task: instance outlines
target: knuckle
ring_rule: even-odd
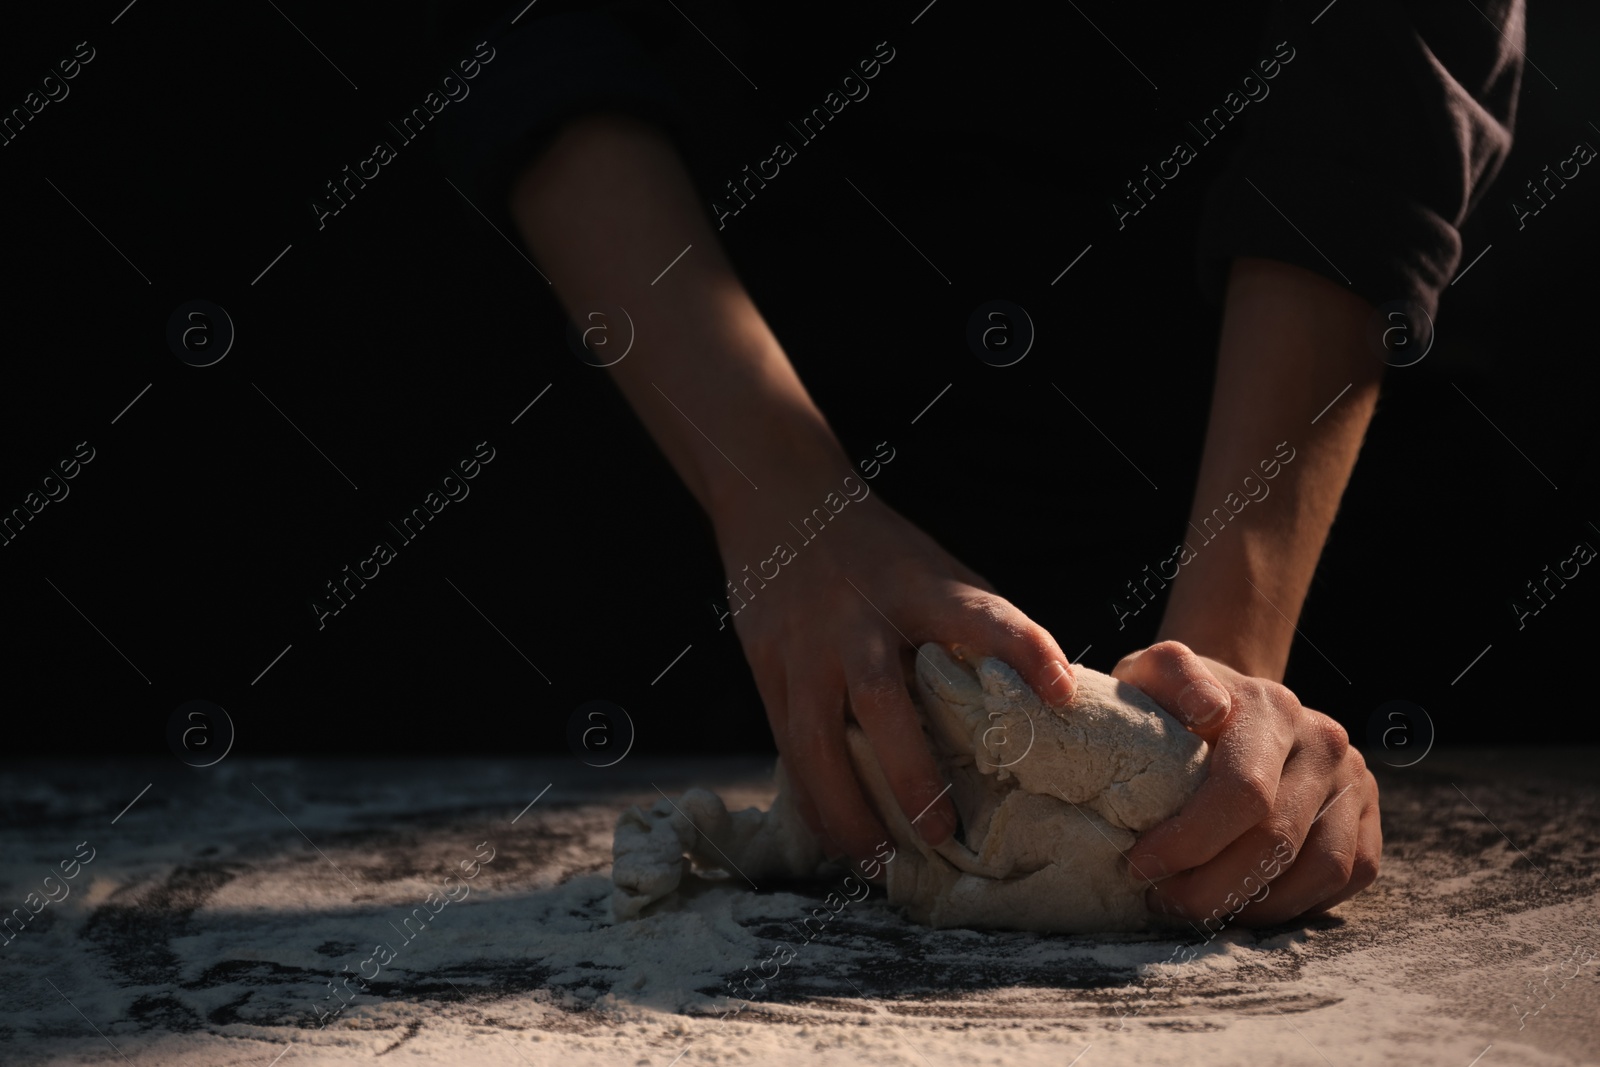
[[[1255,701],[1266,703],[1269,699],[1269,687],[1275,684],[1261,678],[1247,675],[1239,678],[1235,686],[1240,693]]]
[[[1318,742],[1334,761],[1342,761],[1351,750],[1347,731],[1337,720],[1320,713],[1313,713],[1313,726]]]
[[[1261,681],[1260,686],[1260,691],[1262,698],[1275,709],[1281,712],[1291,713],[1301,708],[1299,698],[1288,688],[1280,683],[1272,681]]]
[[[1171,639],[1158,642],[1146,649],[1145,654],[1151,657],[1152,665],[1163,668],[1177,668],[1182,666],[1188,658],[1193,655],[1189,648],[1180,642]]]
[[[986,621],[993,623],[999,623],[1007,620],[1013,609],[1011,603],[997,594],[984,591],[974,591],[965,596],[962,603],[964,609],[980,616]]]
[[[1344,888],[1350,883],[1356,862],[1356,854],[1354,848],[1333,846],[1320,849],[1303,856],[1300,862],[1308,867],[1316,884],[1335,890]]]
[[[1370,854],[1363,852],[1356,856],[1352,865],[1349,877],[1349,888],[1358,891],[1366,889],[1377,880],[1381,866],[1380,859],[1376,854]]]
[[[1020,669],[1051,656],[1052,640],[1048,633],[1008,600],[996,594],[974,591],[963,598],[962,607],[974,615],[989,632],[987,636],[996,654],[1014,668]]]
[[[1365,757],[1359,749],[1349,743],[1347,734],[1347,743],[1340,755],[1341,768],[1365,791],[1376,793],[1376,780],[1368,769]]]
[[[1012,666],[1019,669],[1027,667],[1037,668],[1042,666],[1044,661],[1052,658],[1050,640],[1046,634],[1030,624],[1023,624],[1010,633],[1006,646],[1013,659]]]
[[[1271,812],[1259,825],[1260,831],[1266,835],[1276,853],[1287,849],[1289,856],[1287,863],[1292,863],[1299,850],[1295,845],[1298,829],[1294,818],[1284,812]]]
[[[1283,686],[1270,680],[1254,677],[1243,677],[1238,680],[1235,686],[1239,699],[1246,705],[1256,710],[1258,716],[1270,723],[1274,732],[1281,732],[1285,724],[1293,724],[1292,709],[1285,704],[1284,694],[1288,694],[1288,700],[1297,705],[1291,693]]]
[[[1275,789],[1260,772],[1249,772],[1239,775],[1234,785],[1234,802],[1240,811],[1250,818],[1252,824],[1260,823],[1272,814],[1272,807],[1275,796]]]

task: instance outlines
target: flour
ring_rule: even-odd
[[[479,1067],[677,1067],[805,1064],[809,1067],[1050,1067],[1137,1062],[1148,1067],[1257,1063],[1460,1067],[1473,1061],[1549,1067],[1592,1064],[1600,1039],[1600,989],[1591,964],[1560,986],[1600,908],[1594,873],[1600,792],[1556,773],[1592,775],[1593,750],[1530,752],[1528,784],[1509,782],[1502,754],[1423,779],[1379,766],[1390,842],[1380,883],[1321,920],[1265,932],[1228,927],[1211,940],[1153,932],[1088,936],[914,925],[880,892],[848,904],[809,942],[794,930],[845,882],[837,869],[808,886],[703,869],[631,920],[614,921],[609,858],[617,812],[702,783],[735,808],[773,803],[769,761],[669,761],[636,754],[604,777],[570,758],[370,764],[230,758],[202,777],[168,758],[86,770],[81,760],[34,764],[3,776],[9,816],[0,821],[0,893],[15,904],[82,839],[98,850],[70,897],[48,907],[0,953],[0,1061],[19,1066],[130,1062],[140,1067],[469,1063]],[[497,850],[465,900],[448,907],[334,1020],[319,1030],[311,1009],[347,962],[353,967],[486,837]],[[1014,777],[1029,730],[1021,720],[988,738]],[[760,966],[786,943],[797,950],[776,972]],[[112,827],[107,821],[153,780],[155,787]],[[902,847],[887,872],[922,853]],[[1495,827],[1528,851],[1536,870]]]

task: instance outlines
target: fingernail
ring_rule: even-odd
[[[1155,882],[1168,876],[1167,870],[1160,858],[1148,853],[1128,857],[1128,876],[1136,883]]]
[[[1183,918],[1187,917],[1182,905],[1159,889],[1152,887],[1145,895],[1146,906],[1150,911],[1165,915]]]
[[[917,820],[918,831],[923,840],[931,846],[938,846],[954,835],[955,827],[954,820],[941,809],[930,809]]]
[[[1230,701],[1226,693],[1214,683],[1201,679],[1190,683],[1179,695],[1177,704],[1187,726],[1204,727],[1214,722],[1230,708]]]
[[[1047,701],[1052,707],[1062,707],[1070,704],[1075,686],[1075,678],[1069,665],[1056,660],[1049,669],[1051,683],[1049,689],[1050,695]]]

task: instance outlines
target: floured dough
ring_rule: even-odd
[[[864,733],[852,723],[846,730],[852,763],[870,802],[893,836],[894,858],[882,867],[890,903],[904,906],[914,920],[933,926],[1088,932],[1141,929],[1148,924],[1142,885],[1128,879],[1122,854],[1140,834],[1178,811],[1203,780],[1207,747],[1140,691],[1101,673],[1078,667],[1075,697],[1066,708],[1048,709],[1006,663],[987,657],[974,668],[933,643],[918,649],[913,693],[961,822],[957,835],[936,849],[924,843],[892,794]],[[751,881],[813,876],[825,862],[820,845],[799,816],[780,761],[773,808],[729,813],[718,796],[692,789],[675,801],[663,798],[647,811],[635,806],[620,816],[614,839],[613,912],[621,920],[672,894],[690,864],[721,869]]]

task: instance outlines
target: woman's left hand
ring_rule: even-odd
[[[1194,920],[1229,914],[1240,925],[1265,926],[1328,910],[1371,885],[1378,875],[1382,846],[1377,783],[1340,724],[1328,716],[1303,706],[1291,691],[1275,681],[1244,675],[1175,641],[1164,641],[1122,658],[1112,676],[1135,685],[1211,746],[1207,778],[1181,812],[1145,833],[1128,852],[1131,878],[1152,883],[1145,897],[1151,910]]]

